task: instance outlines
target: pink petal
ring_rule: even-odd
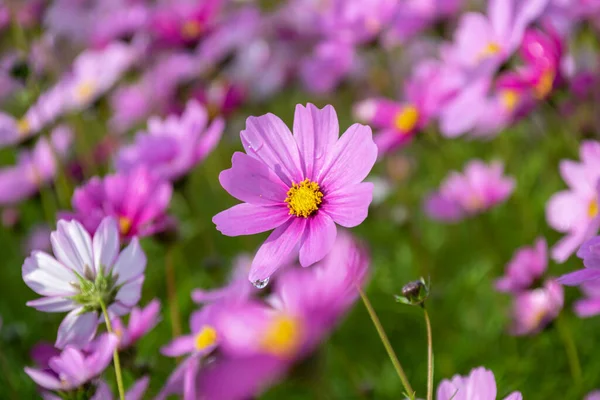
[[[305,229],[307,219],[299,217],[293,217],[284,224],[275,229],[267,239],[261,246],[256,254],[252,264],[249,276],[251,282],[268,279],[290,256],[294,251]]]
[[[95,271],[98,273],[102,267],[105,272],[111,268],[119,251],[119,233],[116,222],[112,217],[105,217],[102,221],[93,238],[93,242],[94,264],[97,270]]]
[[[55,345],[58,348],[64,348],[68,343],[77,347],[82,347],[88,344],[94,337],[97,327],[98,316],[96,312],[89,312],[81,314],[82,310],[82,306],[70,312],[63,320],[58,329],[57,339]]]
[[[77,277],[71,271],[48,254],[38,251],[34,251],[25,261],[22,268],[23,280],[30,288],[40,295],[49,296],[61,296],[65,297],[75,295],[78,291],[69,283],[74,282],[78,282]]]
[[[521,393],[519,392],[512,392],[512,393],[508,395],[508,396],[503,399],[505,400],[523,400],[523,397]]]
[[[136,305],[139,301],[141,297],[141,291],[145,276],[143,275],[138,275],[138,277],[132,280],[127,281],[120,289],[116,296],[116,300],[125,306],[130,308]]]
[[[570,286],[575,286],[588,281],[594,281],[600,279],[600,269],[585,268],[580,270],[570,273],[564,275],[557,279],[557,282],[563,285]]]
[[[588,317],[595,316],[600,314],[600,299],[583,299],[577,301],[574,306],[574,310],[576,314],[580,317]]]
[[[48,312],[62,312],[69,311],[77,307],[75,303],[71,299],[63,297],[58,296],[56,297],[46,297],[31,301],[27,302],[27,306],[32,307],[39,311]]]
[[[232,168],[224,171],[219,176],[219,180],[224,189],[230,194],[241,201],[259,205],[267,205],[282,204],[286,198],[288,187],[281,180],[276,173],[271,170],[266,164],[257,159],[240,152],[235,152],[232,158]]]
[[[52,374],[47,373],[33,368],[25,367],[25,373],[38,385],[46,389],[53,390],[57,390],[61,389],[62,385],[60,381]]]
[[[276,116],[270,113],[259,117],[249,117],[246,122],[246,130],[241,132],[241,139],[247,154],[264,162],[271,170],[275,172],[286,185],[291,186],[292,182],[300,182],[302,178],[300,163],[300,157],[297,145],[291,133],[286,125]]]
[[[193,352],[194,348],[194,336],[190,335],[184,335],[176,338],[168,344],[160,349],[160,353],[166,356],[171,357],[177,357]]]
[[[283,224],[290,218],[289,209],[285,206],[266,207],[243,203],[232,207],[214,216],[213,221],[218,231],[227,236],[249,235],[263,232],[271,230]]]
[[[331,250],[334,244],[337,234],[337,230],[334,222],[328,214],[322,212],[308,219],[304,235],[301,241],[301,245],[299,253],[299,259],[300,263],[303,267],[307,267],[323,259]]]
[[[137,238],[133,238],[130,243],[121,253],[117,259],[112,269],[113,274],[118,274],[117,284],[122,284],[143,274],[146,266],[147,260],[146,256],[140,246]]]
[[[81,224],[76,221],[67,222],[62,220],[59,221],[57,230],[51,234],[51,242],[54,254],[59,261],[68,267],[76,271],[83,276],[85,275],[85,266],[94,269],[93,258],[93,254],[91,237]]]
[[[340,137],[331,153],[328,157],[324,167],[318,174],[317,180],[323,187],[326,191],[333,192],[345,186],[362,182],[370,172],[377,158],[377,148],[372,138],[372,133],[370,127],[358,124],[354,124]]]
[[[147,389],[149,385],[149,377],[145,376],[136,381],[129,389],[125,394],[126,400],[142,400],[143,396]]]
[[[373,184],[369,182],[363,182],[363,183],[352,185],[327,195],[325,204],[322,209],[325,212],[339,225],[350,228],[361,224],[366,218],[368,214],[368,209],[373,197]]]
[[[339,135],[339,125],[336,113],[332,105],[327,105],[322,110],[309,103],[306,108],[301,105],[296,105],[293,130],[295,139],[297,143],[304,169],[304,176],[310,179],[314,179],[314,173],[321,170],[327,155],[334,147]]]
[[[551,227],[560,232],[566,232],[580,225],[581,222],[587,219],[587,212],[589,204],[575,193],[570,191],[562,191],[553,195],[549,200],[546,206],[546,219]]]

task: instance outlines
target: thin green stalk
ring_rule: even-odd
[[[113,354],[113,358],[118,389],[119,395],[120,400],[125,400],[125,394],[122,377],[119,355],[118,348],[115,348]],[[101,298],[99,301],[102,309],[108,332],[113,334],[112,326],[107,310],[106,306]]]
[[[357,289],[364,304],[378,333],[390,359],[402,383],[407,394],[411,400],[415,399],[415,393],[411,386],[405,373],[394,351],[377,315],[365,293],[359,285],[356,285]]]
[[[176,337],[181,335],[181,321],[177,297],[177,292],[175,274],[173,259],[173,245],[169,243],[165,257],[165,269],[167,289],[167,294],[171,318],[172,336]]]
[[[434,367],[433,349],[432,340],[432,332],[430,320],[428,313],[424,305],[421,307],[423,308],[426,325],[427,331],[428,355],[428,363],[427,386],[427,400],[433,400],[433,389]]]
[[[565,322],[563,316],[559,316],[555,322],[559,335],[563,343],[567,357],[570,370],[573,379],[576,385],[580,387],[583,381],[582,374],[582,370],[575,342],[572,335],[571,331]]]

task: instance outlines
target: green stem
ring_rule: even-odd
[[[428,355],[428,363],[427,386],[427,400],[433,400],[433,389],[434,367],[433,349],[432,340],[432,332],[430,320],[428,313],[424,305],[421,307],[423,308],[426,325],[427,331]]]
[[[113,351],[113,358],[118,389],[119,395],[120,400],[125,400],[125,395],[122,377],[120,362],[119,356],[118,347]],[[101,298],[99,301],[102,309],[108,332],[113,334],[112,326],[107,310],[106,306]]]
[[[560,316],[556,319],[555,326],[556,326],[560,337],[563,343],[567,357],[570,370],[573,379],[576,385],[580,387],[582,383],[582,371],[577,349],[570,330],[567,324],[564,323],[564,316]]]
[[[165,257],[165,269],[167,289],[167,294],[171,319],[172,333],[173,337],[181,336],[181,321],[177,298],[177,292],[175,274],[173,259],[173,245],[169,243]]]
[[[407,395],[412,400],[415,398],[415,393],[411,386],[405,373],[394,351],[377,315],[365,293],[359,285],[356,285],[357,289],[364,304],[378,333],[390,359],[403,385]]]

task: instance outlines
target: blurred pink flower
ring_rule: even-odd
[[[303,59],[300,65],[300,77],[304,86],[308,91],[319,94],[327,93],[337,87],[341,80],[349,74],[355,63],[356,56],[353,44],[339,40],[334,41],[325,41],[316,45],[312,53]]]
[[[541,278],[547,268],[548,261],[547,250],[547,245],[544,238],[538,238],[533,247],[523,247],[516,252],[506,268],[506,274],[501,278],[496,280],[495,286],[498,291],[514,293],[515,294],[532,286],[537,279]]]
[[[170,46],[196,43],[201,37],[205,35],[213,28],[217,21],[217,17],[223,2],[222,0],[208,0],[200,2],[189,0],[176,0],[167,2],[160,2],[152,11],[151,21],[149,27],[151,32],[158,42]]]
[[[494,374],[483,367],[479,367],[472,370],[468,376],[464,377],[456,374],[451,380],[442,380],[438,386],[436,400],[496,400],[497,394],[497,389]],[[521,392],[513,392],[503,399],[506,400],[523,400]]]
[[[362,182],[376,162],[377,148],[372,140],[370,127],[354,124],[339,138],[339,126],[335,110],[330,105],[320,110],[309,103],[306,108],[300,105],[296,107],[293,135],[282,121],[272,114],[247,119],[246,129],[240,133],[246,153],[235,153],[232,159],[232,168],[221,172],[219,179],[223,187],[233,196],[244,202],[218,214],[212,218],[218,230],[228,236],[248,235],[275,229],[256,253],[249,276],[250,281],[260,283],[270,277],[281,265],[284,258],[299,253],[300,265],[309,266],[322,259],[330,252],[335,242],[337,229],[336,224],[347,227],[354,227],[363,222],[367,215],[372,196],[373,184]]]
[[[150,236],[162,231],[167,227],[168,218],[166,211],[169,205],[173,189],[170,183],[158,178],[142,166],[127,173],[118,173],[106,176],[102,178],[94,177],[85,184],[75,190],[72,199],[73,212],[61,212],[61,218],[69,220],[74,219],[81,222],[88,232],[93,233],[106,216],[114,217],[118,224],[120,237],[124,239],[129,239],[135,236]]]
[[[600,279],[600,236],[596,236],[584,242],[579,249],[577,253],[577,256],[582,259],[585,268],[574,272],[563,275],[559,278],[559,282],[565,285],[572,286],[578,285],[586,282],[595,281]]]
[[[216,146],[220,140],[224,127],[224,119],[216,118],[209,126],[208,114],[205,108],[192,99],[181,116],[172,115],[163,120],[157,117],[149,118],[147,132],[139,132],[136,136],[134,143],[121,149],[117,155],[115,163],[118,171],[126,172],[143,165],[150,171],[163,179],[174,180],[180,178],[205,159]]]
[[[160,301],[154,298],[147,306],[142,309],[135,307],[131,310],[128,323],[127,327],[118,316],[112,320],[113,331],[117,336],[119,340],[118,349],[123,350],[132,346],[142,337],[154,328],[160,320]]]
[[[45,251],[50,250],[51,245],[50,240],[51,228],[46,224],[42,223],[36,225],[31,228],[25,241],[24,242],[24,251],[26,255],[36,250]]]
[[[425,211],[430,218],[446,222],[455,222],[467,217],[481,213],[506,200],[514,190],[515,182],[513,178],[503,176],[503,165],[499,162],[494,162],[488,165],[479,160],[472,160],[466,165],[464,174],[452,171],[442,184],[439,191],[430,195],[425,202]]]
[[[576,301],[573,307],[574,311],[579,317],[584,318],[600,315],[600,278],[599,280],[595,280],[583,282],[579,286],[585,297]]]
[[[553,229],[567,234],[558,243],[553,246],[551,253],[553,259],[557,262],[562,263],[587,239],[596,233],[600,225],[600,219],[598,215],[598,188],[600,173],[600,142],[594,141],[584,141],[580,147],[581,162],[563,160],[560,164],[560,173],[570,189],[555,194],[550,198],[546,206],[546,218],[549,224]]]
[[[113,352],[116,348],[117,344],[117,337],[113,334],[105,334],[100,338],[101,344],[97,348],[95,352],[88,354],[70,345],[66,346],[60,355],[51,356],[47,361],[47,366],[44,370],[25,367],[25,371],[34,382],[45,390],[52,391],[68,392],[76,389],[91,381],[98,376],[105,370],[112,360]],[[100,400],[99,396],[94,398]]]
[[[531,335],[537,333],[558,316],[563,307],[564,301],[564,291],[562,286],[554,280],[546,280],[542,287],[520,292],[515,295],[512,314],[513,323],[509,332],[514,335]]]
[[[596,390],[587,394],[584,400],[600,400],[600,390]]]
[[[57,230],[51,233],[51,240],[54,257],[44,252],[34,251],[24,262],[22,269],[23,279],[30,288],[43,297],[37,300],[29,301],[27,305],[43,312],[69,312],[60,325],[55,346],[61,348],[70,345],[82,347],[89,343],[95,334],[101,309],[100,299],[107,308],[110,317],[125,315],[140,299],[146,263],[146,257],[136,238],[121,252],[119,246],[119,235],[116,221],[108,216],[102,222],[92,238],[78,221],[67,222],[59,220]]]

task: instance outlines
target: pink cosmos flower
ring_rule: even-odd
[[[313,53],[302,60],[300,67],[300,77],[305,88],[311,92],[321,94],[327,93],[334,89],[353,69],[357,57],[356,51],[353,44],[342,40],[323,41],[315,46]]]
[[[154,299],[144,308],[134,307],[131,311],[129,318],[128,324],[126,327],[119,316],[112,320],[112,324],[114,332],[119,338],[118,349],[123,350],[132,346],[142,337],[154,328],[160,320],[160,300]]]
[[[224,120],[218,117],[208,126],[208,114],[205,108],[192,99],[187,105],[184,113],[179,117],[172,114],[163,121],[156,116],[148,120],[148,131],[138,133],[133,144],[122,148],[117,155],[116,162],[117,170],[126,172],[140,166],[144,166],[162,179],[173,180],[180,178],[199,163],[204,160],[219,142],[224,126]]]
[[[34,291],[44,297],[37,300],[29,301],[27,305],[43,312],[69,312],[59,327],[56,343],[56,347],[63,348],[69,344],[80,347],[89,343],[95,334],[101,309],[100,298],[108,310],[110,317],[125,315],[140,299],[146,263],[146,257],[139,245],[137,238],[133,238],[127,247],[119,254],[119,233],[116,220],[108,216],[103,220],[92,238],[78,221],[59,221],[57,229],[50,235],[54,256],[36,250],[25,261],[22,268],[23,278],[26,284]]]
[[[81,222],[88,232],[94,232],[105,217],[110,216],[117,220],[120,234],[123,239],[130,239],[135,236],[150,236],[165,229],[167,225],[168,218],[166,211],[170,202],[173,189],[170,183],[156,177],[143,166],[126,173],[118,173],[106,176],[102,178],[94,177],[85,184],[75,190],[72,199],[73,212],[65,212],[61,214],[61,218],[69,220],[73,219]]]
[[[25,371],[34,382],[41,387],[49,391],[53,391],[68,392],[76,389],[91,381],[102,373],[110,363],[112,359],[113,353],[117,346],[117,337],[113,334],[105,334],[100,338],[100,343],[95,352],[88,354],[70,345],[66,346],[62,352],[58,355],[50,356],[47,361],[47,368],[43,370],[26,367]],[[100,397],[93,397],[100,400]]]
[[[596,233],[600,225],[600,219],[598,215],[598,194],[597,187],[600,176],[600,142],[594,141],[584,141],[580,147],[581,162],[563,160],[560,164],[560,173],[570,189],[553,194],[546,206],[546,218],[549,224],[553,229],[567,234],[552,248],[551,255],[554,260],[560,263],[564,262],[584,241]]]
[[[455,34],[453,43],[443,50],[446,60],[454,64],[459,65],[469,70],[475,70],[482,68],[488,71],[493,71],[516,50],[520,44],[527,26],[541,15],[549,0],[489,0],[487,15],[471,12],[463,14]]]
[[[163,3],[156,7],[152,14],[152,21],[150,26],[154,35],[158,41],[168,45],[174,45],[194,43],[212,29],[216,22],[216,18],[221,7],[222,0],[210,0],[201,2],[197,2],[188,0],[177,0]]]
[[[369,173],[377,158],[377,150],[369,127],[354,123],[338,140],[339,127],[336,113],[330,105],[320,110],[310,103],[306,108],[298,104],[295,113],[293,135],[282,121],[272,114],[247,118],[246,129],[240,133],[246,153],[235,153],[232,159],[232,168],[221,173],[219,178],[222,185],[230,194],[244,202],[218,214],[212,219],[218,230],[228,236],[248,235],[275,229],[258,251],[253,261],[249,277],[252,282],[265,280],[280,267],[283,259],[292,254],[299,254],[300,265],[309,266],[322,259],[328,254],[334,245],[337,231],[335,223],[345,227],[355,227],[366,219],[374,185],[361,182]]]
[[[554,280],[547,280],[542,287],[536,288],[531,290],[520,292],[515,296],[512,313],[513,319],[513,324],[509,332],[514,335],[531,335],[537,333],[558,316],[563,307],[564,301],[564,291],[562,286]]]
[[[31,150],[24,150],[19,153],[16,165],[0,168],[0,205],[4,206],[13,205],[36,194],[43,187],[51,183],[54,179],[57,169],[57,162],[56,157],[64,157],[67,151],[66,147],[70,145],[72,137],[70,131],[57,128],[52,133],[49,141],[45,138],[40,138]]]
[[[524,247],[515,252],[514,256],[507,266],[505,276],[497,280],[495,286],[498,291],[514,293],[515,294],[530,287],[538,279],[543,275],[547,268],[548,261],[547,252],[547,245],[544,238],[538,238],[533,247]]]
[[[456,374],[451,380],[443,380],[438,387],[436,399],[439,400],[496,400],[497,394],[497,389],[494,374],[483,367],[479,367],[472,370],[468,376],[464,377]],[[523,400],[521,392],[513,392],[503,399],[506,400]]]
[[[454,222],[487,210],[507,199],[514,189],[515,183],[514,179],[503,176],[503,165],[499,162],[493,162],[489,166],[478,160],[468,162],[464,174],[452,171],[442,184],[439,191],[430,195],[425,202],[425,211],[430,218],[446,222]]]

